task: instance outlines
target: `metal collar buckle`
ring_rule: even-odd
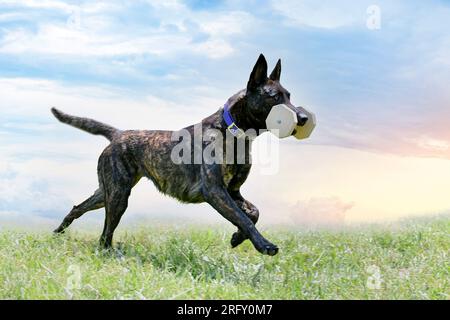
[[[244,131],[241,129],[233,122],[227,128],[233,136],[237,137],[238,138],[243,137],[241,136],[245,135]]]

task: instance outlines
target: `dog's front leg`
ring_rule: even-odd
[[[215,165],[202,165],[202,190],[205,200],[225,218],[239,228],[246,238],[250,239],[256,249],[262,254],[275,255],[278,251],[278,247],[267,240],[262,236],[256,228],[253,222],[239,207],[233,199],[223,184],[222,178],[222,174],[220,165],[213,164]]]
[[[243,198],[239,190],[235,191],[230,191],[231,196],[238,206],[251,220],[255,225],[259,218],[259,212],[258,208],[249,201]],[[232,237],[230,242],[232,247],[234,248],[238,246],[248,238],[239,228],[238,231],[234,233]]]

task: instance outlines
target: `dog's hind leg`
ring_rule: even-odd
[[[62,222],[58,228],[53,231],[56,233],[63,233],[66,228],[76,219],[82,216],[84,213],[104,207],[104,193],[102,189],[98,189],[93,195],[79,205],[73,207],[69,214],[64,218]]]
[[[103,232],[100,239],[100,245],[105,248],[110,248],[112,245],[113,234],[119,223],[122,216],[126,210],[128,206],[128,200],[131,191],[131,187],[127,188],[120,187],[114,191],[106,195],[105,201],[106,203],[105,207],[106,209],[105,222]]]
[[[100,246],[104,248],[110,248],[112,245],[113,234],[128,206],[128,200],[132,189],[141,178],[136,167],[123,151],[122,146],[118,146],[113,146],[105,153],[100,157],[98,170],[100,183],[105,193],[105,221],[103,231],[100,240]]]
[[[230,194],[233,199],[241,210],[247,215],[254,224],[256,224],[259,218],[259,210],[252,203],[247,200],[243,198],[239,191]],[[231,239],[231,245],[234,249],[248,238],[240,228],[238,231],[234,233]]]

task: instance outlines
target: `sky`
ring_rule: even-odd
[[[59,124],[48,111],[52,105],[66,112],[94,118],[123,129],[178,129],[197,122],[217,110],[231,95],[244,88],[258,55],[263,53],[272,69],[279,57],[282,61],[281,83],[292,93],[291,101],[316,113],[318,126],[309,140],[300,141],[290,138],[279,141],[279,152],[272,158],[278,169],[276,174],[266,175],[256,163],[242,194],[260,208],[262,225],[285,224],[302,226],[345,224],[391,221],[407,217],[441,214],[450,211],[450,89],[450,2],[446,1],[318,1],[306,0],[249,1],[159,0],[114,1],[0,0],[0,224],[55,225],[70,209],[93,193],[97,186],[96,168],[98,156],[108,141]],[[124,222],[167,221],[206,221],[223,224],[223,219],[207,205],[184,205],[159,194],[149,182],[142,181],[133,192]],[[104,212],[100,210],[82,217],[83,223],[101,227]]]

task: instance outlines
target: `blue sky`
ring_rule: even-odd
[[[114,1],[0,0],[0,181],[3,185],[0,206],[3,216],[16,218],[27,214],[54,219],[95,189],[95,160],[106,142],[55,123],[47,111],[52,104],[75,114],[91,116],[122,128],[155,128],[176,129],[197,121],[218,109],[228,97],[244,87],[257,56],[263,52],[272,68],[279,57],[283,60],[282,84],[292,92],[292,101],[316,112],[320,123],[313,138],[303,144],[312,163],[345,150],[350,164],[371,153],[370,163],[374,166],[401,162],[399,171],[408,176],[407,166],[416,161],[418,167],[423,168],[422,161],[443,161],[433,167],[445,168],[450,157],[450,131],[448,127],[450,93],[447,88],[450,78],[450,5],[448,1],[288,1]],[[276,204],[262,203],[268,209],[304,207],[310,203],[353,210],[354,217],[373,205],[368,199],[360,200],[355,193],[347,194],[318,185],[314,189]],[[167,212],[196,209],[172,206],[152,195],[156,208],[146,205],[146,192],[154,192],[147,188],[141,190],[132,212],[155,215],[167,207]],[[372,30],[367,27],[367,7],[375,4],[380,10],[380,29]],[[289,149],[286,161],[304,155],[292,139],[282,143]],[[433,212],[450,208],[444,199],[426,198],[440,205],[428,209]],[[394,217],[411,213],[412,206],[399,206]],[[342,170],[329,162],[329,170]],[[301,188],[308,188],[312,182],[305,181]],[[425,204],[416,213],[422,213],[428,208]],[[258,195],[250,183],[249,192]],[[371,220],[369,215],[357,220]],[[209,211],[201,206],[200,213]],[[438,184],[434,176],[430,183]]]

